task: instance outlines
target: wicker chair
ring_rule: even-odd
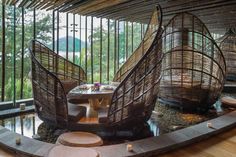
[[[104,123],[109,126],[121,126],[121,127],[138,125],[139,122],[144,122],[149,119],[154,108],[158,93],[159,93],[159,88],[161,68],[161,63],[162,55],[161,44],[162,44],[158,34],[157,33],[150,47],[147,51],[139,61],[134,67],[126,76],[114,92],[111,102],[108,109],[102,110],[98,113],[99,123]]]
[[[67,103],[66,93],[63,86],[61,80],[75,80],[79,84],[84,82],[86,77],[84,72],[82,68],[81,68],[61,57],[49,49],[38,41],[33,40],[30,47],[30,51],[32,63],[32,67],[31,71],[32,75],[32,82],[34,102],[35,107],[38,115],[40,119],[49,124],[61,127],[67,127],[69,122],[77,122],[81,118],[86,115],[86,107],[81,106],[77,106],[73,104]]]
[[[219,47],[220,47],[224,55],[226,62],[226,67],[227,71],[226,75],[226,79],[232,81],[236,81],[236,30],[234,29],[229,29],[224,36],[217,40],[221,43],[219,43]]]
[[[127,60],[119,69],[116,73],[114,77],[113,81],[117,82],[121,82],[126,76],[130,71],[137,63],[148,50],[153,42],[157,34],[160,34],[162,22],[162,13],[160,10],[160,6],[157,6],[157,10],[156,8],[152,15],[147,28],[143,39],[138,47]]]
[[[211,36],[208,30],[201,20],[189,13],[180,13],[172,18],[166,26],[162,35],[162,47],[164,55],[162,63],[162,78],[160,86],[160,97],[162,101],[171,105],[175,105],[179,106],[183,109],[208,109],[212,105],[213,105],[220,95],[225,81],[226,66],[224,57],[221,51]]]

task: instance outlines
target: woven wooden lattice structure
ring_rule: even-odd
[[[31,56],[32,62],[32,82],[34,102],[35,107],[38,115],[40,119],[51,124],[58,126],[63,126],[61,127],[67,126],[68,122],[70,118],[68,115],[69,110],[65,91],[63,85],[61,81],[64,80],[74,80],[78,82],[78,85],[84,82],[86,79],[83,69],[60,56],[52,51],[44,45],[37,41],[33,40],[30,49]]]
[[[62,81],[67,81],[69,80],[78,82],[77,83],[77,85],[79,85],[86,82],[86,74],[82,68],[54,52],[50,49],[38,41],[34,41],[31,43],[34,43],[34,53],[35,58],[39,61],[41,65],[47,69],[47,70],[55,75]]]
[[[232,80],[236,81],[236,30],[234,29],[229,29],[223,37],[222,37],[217,41],[220,41],[219,47],[220,47],[222,52],[223,52],[226,62],[226,70],[227,68],[226,79],[228,80]]]
[[[162,14],[159,7],[158,8],[157,10],[156,8],[152,15],[148,25],[143,39],[138,47],[127,60],[118,70],[115,75],[113,80],[119,82],[123,80],[130,71],[137,63],[146,52],[147,52],[156,36],[156,34],[159,34],[161,30],[162,16]]]
[[[214,103],[218,98],[222,90],[225,79],[226,68],[224,56],[211,36],[208,30],[201,20],[189,13],[180,13],[171,19],[166,26],[162,36],[163,45],[162,47],[164,55],[162,66],[162,75],[160,97],[163,100],[168,103],[178,105],[186,109],[191,109],[202,108],[206,109]]]
[[[115,125],[136,124],[140,121],[146,121],[150,118],[152,111],[154,108],[158,93],[159,93],[159,88],[161,68],[162,51],[161,50],[161,41],[157,33],[150,47],[144,55],[129,73],[123,80],[114,92],[108,112],[108,124],[111,126]]]

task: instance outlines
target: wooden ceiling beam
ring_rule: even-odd
[[[188,3],[192,3],[197,1],[199,4],[199,0],[190,0],[186,2],[186,0],[179,0],[174,2],[168,1],[172,3],[169,4],[166,0],[162,1],[164,0],[145,1],[145,2],[142,0],[135,0],[136,3],[133,4],[132,5],[130,1],[129,3],[122,6],[120,5],[114,6],[110,8],[106,8],[104,11],[104,9],[98,12],[92,13],[93,14],[87,13],[87,14],[95,16],[99,16],[116,15],[122,15],[122,12],[127,10],[132,11],[134,9],[141,9],[140,6],[143,7],[150,4],[154,5],[158,3],[162,6],[163,10],[163,11],[168,9],[169,8],[178,7],[178,9],[181,9],[182,6]],[[205,1],[205,3],[202,5],[208,5],[208,1]],[[221,0],[220,0],[221,2],[223,1]]]
[[[69,2],[67,2],[67,5],[61,6],[59,10],[61,12],[69,12],[70,10],[71,8],[71,10],[81,6],[82,5],[86,4],[84,3],[88,3],[91,1],[89,0],[78,0],[76,1],[72,0]]]
[[[215,3],[211,3],[207,5],[203,6],[201,6],[203,5],[189,8],[182,8],[175,10],[169,11],[165,11],[164,7],[163,10],[164,16],[171,15],[183,12],[187,12],[200,11],[209,9],[214,8],[215,8],[215,9],[219,7],[231,5],[235,5],[236,3],[236,1],[234,0],[229,0],[227,1]]]
[[[125,11],[129,11],[133,9],[134,8],[139,8],[140,6],[144,6],[149,3],[154,4],[153,1],[147,1],[143,2],[143,0],[134,0],[136,1],[126,2],[125,2],[121,4],[113,6],[108,8],[104,8],[96,12],[87,13],[93,16],[105,16],[109,14],[109,15],[122,12]]]
[[[112,16],[122,16],[124,11],[126,11],[126,13],[129,8],[129,11],[132,11],[134,8],[139,9],[140,9],[140,12],[142,12],[142,7],[145,7],[145,5],[146,4],[142,3],[140,8],[140,6],[129,7],[128,9],[127,8],[119,9],[117,12],[113,11],[109,11],[109,9],[107,13],[100,14],[98,13],[93,15],[95,16],[97,15],[101,17],[102,16],[108,16],[109,14],[110,18]],[[173,11],[169,12],[168,9],[167,11],[164,5],[162,5],[163,9],[164,16],[165,15],[170,15],[168,14],[172,15],[174,14],[178,11],[179,12],[188,11],[192,11],[201,10],[204,8],[197,8],[198,6],[193,7],[195,8],[190,8],[193,10],[184,10],[180,8],[182,7],[177,8]],[[229,5],[232,4],[231,2]],[[213,4],[215,3],[210,3]],[[224,4],[219,4],[222,5]],[[149,5],[148,3],[147,5]],[[112,10],[114,10],[113,8]],[[173,13],[174,11],[175,13]],[[221,1],[222,3],[222,0]]]
[[[136,19],[140,19],[140,16],[143,14],[139,14],[139,12],[144,13],[145,15],[149,15],[151,14],[146,14],[146,12],[151,12],[149,7],[147,6],[146,5],[147,9],[141,9],[146,6],[145,5],[146,3],[141,2],[137,0],[135,0],[136,4],[132,7],[132,5],[127,5],[126,3],[126,6],[120,8],[117,6],[112,7],[112,13],[108,8],[107,12],[102,11],[102,14],[99,13],[101,12],[89,14],[88,15],[99,17],[103,17],[117,19],[125,20],[126,19],[130,19],[134,18],[134,20]],[[173,5],[169,5],[167,6],[167,2],[163,1],[160,1],[160,4],[163,4],[163,9],[164,15],[174,15],[178,10],[179,12],[186,11],[195,12],[200,10],[202,11],[203,10],[212,9],[210,8],[203,8],[203,7],[211,5],[215,5],[213,6],[209,6],[211,7],[215,9],[216,9],[216,7],[224,6],[224,4],[229,5],[229,6],[236,3],[232,1],[215,0],[207,1],[205,1],[203,5],[198,1],[194,0],[190,1],[191,3],[197,2],[201,4],[201,5],[196,6],[194,7],[190,7],[187,5],[189,2],[189,1],[184,3],[184,1],[180,1],[178,0],[179,3],[174,3]],[[185,10],[181,9],[181,3],[182,3],[188,6],[188,8],[186,6],[185,9],[190,9],[192,10]],[[176,9],[173,11],[169,10],[171,9],[167,9],[165,8],[169,8]],[[171,6],[177,7],[179,8],[174,8]],[[167,12],[168,10],[172,12]],[[129,10],[128,14],[127,11],[127,10]],[[138,5],[141,4],[141,6]],[[166,4],[167,7],[165,7]],[[138,13],[136,13],[137,10]]]
[[[18,7],[24,7],[27,2],[28,4],[28,1],[26,0],[22,0]]]
[[[32,1],[29,3],[28,4],[26,7],[27,8],[34,8],[34,4],[35,5],[40,2],[36,0],[34,1]]]
[[[39,9],[43,6],[49,3],[48,0],[41,0],[42,3],[38,3],[35,7],[37,9]]]
[[[100,0],[100,2],[96,1],[97,2],[86,6],[77,8],[74,10],[72,10],[72,13],[85,14],[89,13],[93,11],[97,11],[103,8],[106,8],[111,7],[115,5],[129,1],[130,0],[111,0],[113,1],[107,0]]]
[[[66,3],[71,1],[68,0],[60,0],[58,1],[54,4],[48,7],[46,10],[56,10],[65,5],[69,5]]]
[[[16,3],[20,0],[12,0],[10,3],[10,5],[16,5]]]
[[[130,5],[124,8],[118,8],[117,11],[115,11],[112,9],[113,11],[102,14],[98,14],[99,17],[106,16],[113,17],[111,16],[116,16],[116,18],[122,17],[126,17],[128,13],[129,16],[129,13],[137,12],[144,13],[149,13],[151,15],[153,8],[155,8],[155,6],[152,2],[148,1],[149,2],[145,2],[145,4],[142,2],[137,3],[132,5]]]

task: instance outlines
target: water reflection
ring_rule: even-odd
[[[28,114],[24,115],[0,120],[0,125],[1,125],[10,130],[25,136],[32,138],[33,135],[37,134],[37,131],[39,127],[43,122],[39,119],[37,115],[33,114]],[[156,122],[152,120],[149,120],[148,123],[148,127],[146,127],[146,129],[142,131],[144,133],[145,131],[145,133],[149,132],[148,134],[150,135],[159,136],[159,129]]]
[[[36,134],[37,133],[37,129],[38,127],[42,122],[38,117],[33,114],[26,114],[28,115],[24,115],[10,118],[0,120],[0,124],[6,128],[10,130],[25,136],[32,138],[32,136]]]
[[[159,136],[160,135],[160,131],[158,126],[157,123],[158,122],[156,122],[151,119],[147,122],[150,128],[150,130],[153,134],[155,136]]]

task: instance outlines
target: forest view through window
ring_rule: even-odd
[[[84,69],[87,74],[87,79],[88,83],[96,82],[107,83],[113,80],[114,74],[119,68],[139,45],[145,32],[146,24],[93,17],[67,13],[60,13],[56,11],[34,10],[33,9],[17,8],[14,6],[3,5],[1,0],[0,3],[0,53],[0,102],[11,101],[14,103],[18,100],[23,99],[32,98],[32,91],[31,82],[29,78],[30,66],[30,58],[28,49],[29,43],[33,38],[41,42],[58,54],[79,65]]]

